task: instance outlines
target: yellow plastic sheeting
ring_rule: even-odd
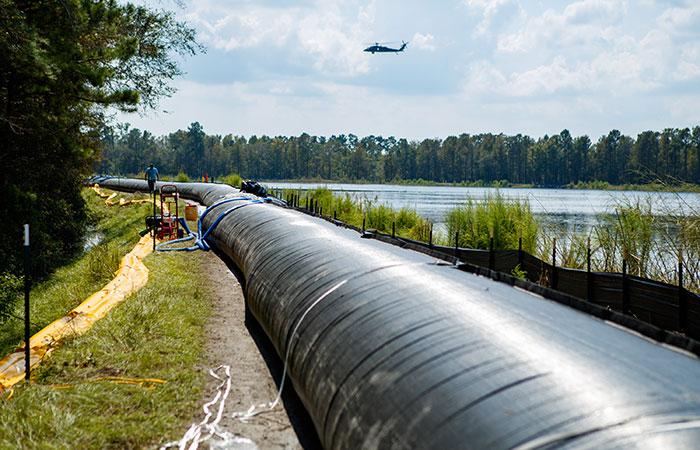
[[[79,384],[105,381],[121,384],[128,384],[132,385],[143,386],[148,389],[155,389],[155,384],[165,384],[168,382],[160,379],[146,378],[134,378],[110,376],[105,376],[83,381],[85,382]],[[71,384],[67,385],[56,385],[50,387],[55,390],[68,389],[77,386],[78,384]]]
[[[152,199],[128,199],[120,198],[118,202],[114,200],[117,195],[117,192],[110,194],[105,193],[100,189],[97,183],[90,188],[94,191],[102,198],[105,199],[105,204],[108,206],[113,206],[117,204],[120,206],[124,206],[133,203],[141,203],[148,202],[152,203]]]
[[[49,354],[60,342],[64,337],[74,334],[81,334],[87,331],[93,323],[106,315],[109,310],[145,285],[148,279],[148,270],[141,260],[152,251],[153,241],[149,234],[141,238],[132,251],[123,258],[113,280],[102,289],[92,295],[63,318],[58,319],[30,338],[30,368],[36,367],[44,356]],[[24,378],[25,372],[25,348],[23,344],[15,352],[0,360],[0,391],[6,390]]]

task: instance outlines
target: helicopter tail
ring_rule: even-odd
[[[406,47],[408,43],[409,42],[406,42],[402,40],[402,45],[398,51],[403,51]]]

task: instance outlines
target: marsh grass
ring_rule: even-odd
[[[85,276],[89,281],[103,284],[109,281],[113,278],[115,272],[119,269],[120,261],[122,257],[120,249],[116,245],[112,245],[102,242],[92,247],[92,248],[87,254],[87,264]]]
[[[236,174],[232,174],[222,177],[220,181],[226,184],[236,187],[240,187],[241,185],[242,178],[240,175]]]
[[[591,270],[601,272],[622,273],[624,260],[628,274],[672,284],[678,284],[678,264],[681,257],[684,268],[684,288],[700,293],[700,211],[693,211],[691,207],[683,210],[662,210],[662,214],[653,214],[653,199],[643,201],[622,201],[617,204],[613,214],[602,216],[596,226],[589,230],[587,235],[573,232],[567,233],[555,227],[544,228],[539,236],[537,257],[551,263],[552,257],[553,238],[557,237],[557,265],[572,268],[585,269],[587,264],[588,241],[590,237],[591,261]]]
[[[33,373],[33,382],[17,384],[12,399],[2,401],[0,412],[0,448],[104,448],[123,449],[155,447],[182,433],[197,402],[206,377],[196,368],[204,347],[203,326],[209,308],[200,272],[202,252],[187,253],[160,253],[148,256],[144,261],[150,272],[149,283],[137,293],[116,307],[84,335],[67,338]],[[65,267],[33,291],[35,326],[36,330],[66,312],[101,286],[99,282],[86,282],[90,258],[86,256],[69,267]],[[142,205],[106,208],[103,202],[93,202],[88,199],[99,218],[97,227],[120,227],[121,222],[128,222],[123,234],[106,232],[104,252],[126,253],[134,246],[143,223]],[[161,379],[168,383],[124,384],[94,380],[106,376]],[[8,345],[7,327],[0,331],[6,347],[16,345],[21,336]],[[53,389],[57,386],[70,386],[64,389]],[[96,273],[104,274],[100,267]]]
[[[350,195],[349,193],[335,194],[328,188],[319,187],[308,191],[286,190],[282,191],[282,198],[286,199],[293,195],[299,196],[299,205],[303,207],[307,205],[318,205],[317,212],[323,212],[323,216],[332,217],[349,224],[361,228],[364,222],[365,229],[374,229],[382,233],[391,234],[393,229],[396,235],[424,242],[429,241],[432,224],[426,219],[422,217],[413,209],[406,207],[397,210],[385,204],[379,204],[377,198],[362,197]],[[438,242],[440,236],[436,234],[433,237],[433,242]]]
[[[523,250],[533,253],[537,246],[537,241],[539,225],[531,212],[529,202],[521,199],[507,199],[497,190],[479,199],[468,197],[465,204],[459,205],[451,209],[446,215],[447,228],[450,232],[448,245],[454,245],[455,231],[459,230],[459,247],[482,249],[489,249],[491,236],[494,238],[494,249],[517,249],[522,231],[522,242]]]

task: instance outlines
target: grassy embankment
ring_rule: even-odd
[[[84,335],[69,338],[32,372],[32,382],[16,384],[12,398],[3,401],[0,410],[0,448],[143,448],[170,441],[180,436],[198,405],[199,393],[205,382],[205,376],[195,369],[204,345],[203,328],[209,305],[205,296],[198,267],[202,253],[173,253],[150,254],[144,261],[150,272],[148,284],[137,293],[116,307]],[[134,247],[152,204],[107,207],[93,192],[85,191],[84,195],[95,219],[96,232],[104,234],[104,240],[71,265],[58,270],[52,277],[32,290],[32,333],[65,314],[110,280],[120,258]],[[23,324],[14,318],[0,327],[0,346],[5,355],[23,340]],[[167,383],[124,384],[94,380],[107,376],[160,379]]]

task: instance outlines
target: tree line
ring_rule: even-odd
[[[37,278],[69,260],[82,249],[82,241],[89,219],[81,193],[85,180],[91,173],[102,146],[101,131],[109,120],[109,106],[128,112],[156,106],[159,98],[172,92],[170,80],[181,73],[175,55],[192,55],[199,50],[194,31],[175,19],[173,13],[112,0],[0,0],[0,160],[3,166],[0,181],[0,219],[3,232],[0,237],[0,310],[5,301],[8,282],[3,282],[22,272],[22,224],[30,224],[32,252],[32,273]]]
[[[423,179],[427,181],[451,183],[506,180],[511,183],[551,186],[582,182],[601,181],[613,184],[648,183],[657,179],[700,184],[700,127],[642,132],[635,139],[613,130],[593,143],[588,136],[573,137],[567,129],[555,135],[534,139],[525,135],[484,134],[451,136],[444,139],[427,139],[416,141],[393,137],[371,136],[360,138],[352,134],[320,137],[304,133],[299,136],[288,137],[209,135],[205,133],[200,123],[194,122],[186,129],[158,137],[146,131],[124,126],[104,130],[102,159],[96,167],[97,172],[115,174],[136,174],[143,170],[146,164],[154,162],[162,173],[183,173],[191,177],[215,177],[235,173],[248,178],[267,179],[317,179],[347,181],[386,182]]]

